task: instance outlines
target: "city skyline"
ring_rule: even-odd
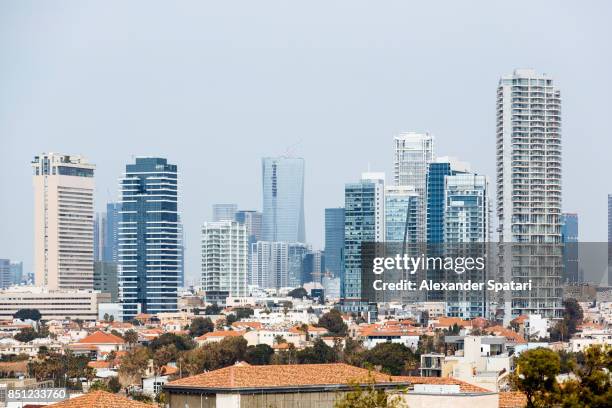
[[[386,171],[388,182],[392,173],[392,138],[403,131],[429,132],[436,137],[437,155],[453,155],[472,163],[473,170],[492,179],[495,173],[495,87],[500,76],[523,66],[550,73],[564,93],[564,190],[563,210],[580,213],[582,241],[604,241],[605,233],[606,196],[612,185],[581,182],[592,174],[599,174],[607,158],[608,142],[599,136],[598,143],[584,143],[585,138],[606,133],[599,122],[588,120],[610,111],[610,103],[602,97],[610,88],[610,58],[599,54],[611,29],[592,20],[604,15],[564,5],[554,23],[560,37],[543,55],[538,47],[528,45],[530,36],[547,33],[548,24],[534,23],[536,14],[545,12],[546,4],[529,5],[534,15],[517,22],[512,11],[500,16],[495,6],[485,4],[478,15],[460,23],[454,21],[454,4],[440,11],[439,20],[425,30],[418,18],[410,28],[398,24],[409,11],[418,17],[435,12],[430,6],[412,7],[396,5],[377,8],[375,16],[387,21],[384,26],[358,10],[351,11],[355,26],[329,21],[324,17],[306,14],[322,24],[321,33],[310,40],[319,53],[307,44],[308,24],[288,14],[287,21],[274,23],[296,41],[284,54],[272,52],[280,44],[265,33],[252,38],[233,37],[246,53],[263,52],[265,57],[250,72],[225,59],[203,66],[206,54],[192,51],[196,45],[218,56],[219,50],[203,39],[223,29],[219,24],[200,29],[186,14],[172,10],[171,21],[186,23],[165,41],[145,37],[154,30],[146,20],[142,35],[125,42],[128,21],[121,21],[112,35],[102,29],[105,17],[93,6],[60,17],[81,24],[54,24],[43,38],[40,33],[20,31],[17,22],[34,18],[45,20],[54,10],[36,9],[34,17],[26,17],[25,8],[13,5],[0,16],[3,38],[19,38],[13,43],[0,39],[0,47],[12,56],[0,81],[6,92],[0,101],[0,129],[2,149],[11,152],[1,163],[0,184],[22,203],[15,211],[8,203],[1,203],[2,257],[24,262],[24,273],[32,272],[32,197],[28,159],[44,150],[83,155],[96,166],[96,211],[102,211],[106,203],[119,200],[115,182],[132,156],[155,154],[167,158],[180,167],[187,246],[187,272],[192,281],[199,273],[199,229],[214,202],[236,202],[240,209],[261,210],[260,158],[282,155],[288,150],[306,160],[305,191],[306,238],[315,249],[323,247],[324,208],[342,206],[344,183],[354,180],[369,167]],[[115,54],[139,49],[144,59],[151,74],[142,78],[143,64],[131,60],[127,73],[119,75]],[[289,57],[329,59],[324,75],[313,65],[295,66]],[[490,41],[473,37],[478,31],[463,26],[488,20],[500,27],[490,26]],[[479,64],[444,64],[441,59],[431,61],[429,48],[461,59]],[[230,69],[233,83],[221,76],[221,89],[203,78]],[[183,50],[187,62],[167,65],[160,58]],[[33,60],[43,62],[46,69],[20,70],[20,66]],[[161,74],[186,71],[183,79],[171,80]],[[272,83],[271,98],[253,99]],[[291,75],[278,77],[278,70],[266,71],[278,63]],[[229,10],[218,5],[221,22],[230,20]],[[431,39],[417,34],[420,45],[410,34],[437,31]],[[318,93],[331,89],[331,97],[321,101]],[[161,42],[155,51],[144,48],[151,41]],[[423,67],[412,65],[414,59],[429,59]],[[247,6],[243,13],[266,14]],[[193,99],[199,94],[209,94],[216,99]],[[512,24],[526,29],[504,32]],[[583,81],[586,72],[599,80]],[[528,44],[519,49],[510,45],[519,42]],[[301,73],[304,84],[293,81]],[[52,64],[50,52],[58,53]],[[86,43],[92,52],[79,48]],[[31,39],[33,47],[22,46]],[[333,8],[331,16],[342,12]],[[458,45],[468,40],[470,47]]]

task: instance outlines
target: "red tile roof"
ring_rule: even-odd
[[[229,330],[225,331],[215,331],[207,333],[196,338],[196,340],[205,340],[213,338],[237,337],[241,336],[245,333],[242,331],[236,331]]]
[[[527,399],[524,393],[518,392],[499,392],[499,408],[522,408],[526,406]]]
[[[46,406],[49,408],[153,408],[153,406],[148,404],[128,399],[118,395],[103,391],[94,391],[81,396]]]
[[[123,344],[126,342],[120,337],[116,336],[112,334],[99,331],[96,332],[80,340],[77,344]]]

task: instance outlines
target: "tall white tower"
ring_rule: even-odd
[[[513,316],[523,314],[540,314],[546,317],[560,317],[562,312],[561,299],[561,267],[556,253],[544,254],[544,244],[561,244],[561,98],[559,89],[554,86],[552,78],[545,74],[539,74],[532,70],[518,69],[511,75],[504,76],[500,79],[497,94],[497,210],[499,221],[499,239],[500,243],[512,243],[512,263],[507,252],[507,244],[500,251],[503,257],[502,268],[504,277],[515,280],[532,280],[532,290],[512,294],[511,311]]]
[[[427,209],[426,205],[427,189],[427,175],[429,164],[433,162],[435,158],[434,151],[434,137],[428,133],[419,133],[409,132],[407,133],[402,133],[394,138],[394,184],[397,186],[413,186],[419,195],[418,206],[417,233],[418,241],[423,243],[427,241]]]
[[[52,289],[93,289],[94,233],[94,165],[89,163],[83,157],[52,153],[44,153],[33,158],[34,216],[34,253],[35,285]]]

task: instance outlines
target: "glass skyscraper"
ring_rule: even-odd
[[[304,199],[304,159],[287,157],[268,157],[262,159],[263,214],[263,223],[262,240],[273,242],[305,242]]]
[[[403,242],[405,233],[406,233],[406,243],[418,243],[419,195],[413,186],[387,186],[385,189],[385,239],[386,242]]]
[[[579,264],[579,257],[578,230],[579,222],[577,213],[562,213],[562,220],[561,233],[563,245],[563,260],[564,270],[563,279],[565,283],[580,283],[584,280],[580,273]]]
[[[335,277],[341,277],[343,274],[343,257],[345,241],[345,208],[325,208],[325,269]]]
[[[123,320],[130,320],[140,311],[145,313],[176,312],[182,262],[181,257],[179,233],[179,221],[177,197],[177,165],[169,164],[165,158],[146,157],[136,159],[135,164],[127,164],[124,176],[120,181],[121,191],[121,220],[119,224],[119,294],[123,310]]]
[[[118,262],[118,243],[119,223],[121,215],[120,212],[121,207],[120,203],[107,203],[106,210],[105,224],[103,238],[102,260],[106,262]]]

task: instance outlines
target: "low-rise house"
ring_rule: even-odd
[[[225,338],[232,337],[238,337],[242,336],[246,333],[242,331],[227,330],[223,331],[215,331],[204,334],[194,339],[200,346],[209,343],[215,342],[219,342]]]
[[[112,351],[123,351],[126,347],[126,343],[124,339],[109,333],[97,331],[90,335],[69,346],[72,350],[95,350],[96,354],[100,355],[102,353],[108,353]]]
[[[374,381],[373,387],[383,390],[404,401],[411,407],[453,406],[455,408],[481,408],[498,407],[500,397],[497,393],[450,378],[434,378],[393,376],[340,363],[336,364],[275,365],[258,366],[236,365],[167,383],[163,388],[167,392],[170,408],[225,408],[232,407],[249,408],[275,406],[282,407],[299,406],[303,408],[332,408],[337,400],[354,389],[355,384],[369,384]]]
[[[594,345],[612,345],[612,330],[603,328],[601,325],[591,325],[588,327],[581,325],[582,331],[576,333],[569,341],[569,347],[571,352],[580,352]]]

